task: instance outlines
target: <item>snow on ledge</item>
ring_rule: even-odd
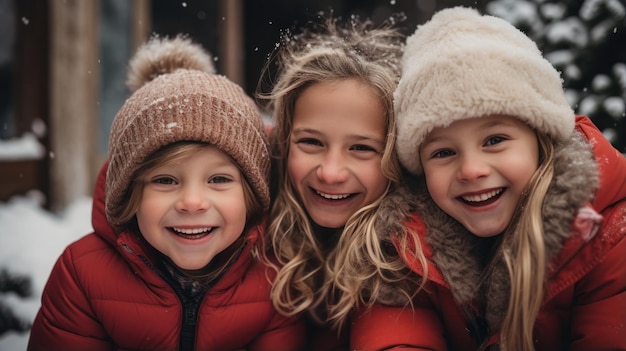
[[[45,148],[39,142],[34,134],[30,133],[26,133],[20,138],[5,140],[0,140],[0,161],[13,160],[24,160],[43,159],[45,152]]]

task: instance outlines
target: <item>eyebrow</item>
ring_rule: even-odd
[[[381,140],[377,138],[365,135],[353,134],[348,134],[346,138],[353,139],[359,141],[370,141],[384,145],[386,141],[383,135],[383,139]],[[316,135],[323,135],[323,133],[317,130],[310,128],[294,128],[290,134],[295,135],[303,133],[308,133]]]
[[[317,130],[310,128],[293,128],[291,132],[291,134],[307,133],[319,135],[317,134],[323,134]]]
[[[419,149],[421,149],[425,146],[432,143],[436,142],[441,139],[444,139],[441,137],[434,137],[427,136],[424,140],[419,147]]]
[[[489,128],[499,126],[511,127],[516,128],[517,126],[511,121],[507,119],[497,118],[490,118],[489,120],[483,121],[479,124],[479,128]],[[442,137],[437,137],[431,138],[432,130],[426,137],[422,143],[422,146],[428,143],[438,141]]]
[[[496,118],[498,119],[491,119],[493,120],[483,122],[480,126],[483,127],[492,127],[501,125],[504,126],[512,127],[516,127],[515,123],[514,122],[508,119]]]

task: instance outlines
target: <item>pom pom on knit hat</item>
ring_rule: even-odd
[[[435,14],[430,21],[418,27],[415,33],[408,38],[402,60],[402,75],[394,96],[394,107],[397,119],[397,146],[399,159],[405,168],[413,174],[421,174],[422,170],[419,151],[422,142],[433,129],[448,126],[455,121],[492,115],[506,115],[519,118],[533,128],[558,140],[568,139],[574,129],[575,116],[565,97],[559,73],[542,55],[534,42],[511,24],[500,18],[479,14],[475,9],[455,7],[442,10]]]
[[[131,91],[135,91],[139,88],[160,75],[171,73],[178,69],[196,70],[211,73],[215,73],[215,68],[211,59],[211,55],[198,45],[194,45],[191,40],[181,35],[171,39],[160,39],[156,36],[144,44],[131,59],[126,83]]]
[[[115,225],[121,225],[113,217],[116,209],[123,205],[133,174],[150,154],[169,144],[180,141],[192,141],[205,142],[215,146],[230,156],[240,167],[264,210],[269,209],[269,145],[263,121],[257,106],[251,98],[247,96],[243,89],[223,76],[216,74],[210,56],[204,49],[187,38],[180,36],[172,39],[154,37],[140,47],[130,62],[127,83],[134,91],[118,112],[112,124],[109,142],[109,165],[107,173],[105,196],[107,218]]]

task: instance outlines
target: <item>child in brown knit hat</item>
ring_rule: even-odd
[[[251,250],[261,238],[264,230],[262,218],[269,205],[268,175],[270,166],[268,144],[263,122],[255,103],[239,87],[224,77],[215,74],[210,55],[188,39],[180,36],[173,39],[154,38],[140,48],[130,63],[128,85],[135,91],[118,112],[111,128],[106,188],[97,187],[94,202],[93,224],[95,232],[70,245],[55,265],[43,294],[42,306],[35,320],[29,341],[29,350],[104,350],[114,349],[137,350],[226,350],[243,349],[266,350],[301,350],[304,346],[304,327],[298,319],[282,316],[273,308],[270,298],[272,273],[252,255]],[[97,205],[103,196],[106,204],[106,213]],[[97,184],[106,180],[102,171]]]

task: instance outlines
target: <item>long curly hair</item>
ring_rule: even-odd
[[[385,241],[376,226],[380,204],[388,193],[398,186],[401,176],[401,170],[395,149],[396,129],[393,107],[393,92],[399,80],[400,61],[403,45],[403,34],[395,28],[395,19],[375,28],[371,21],[354,17],[346,24],[331,16],[319,27],[314,26],[297,35],[284,33],[279,44],[277,80],[269,93],[258,92],[257,97],[268,101],[267,108],[273,112],[274,124],[271,135],[273,170],[271,177],[273,200],[267,232],[266,244],[279,263],[266,259],[278,272],[273,285],[272,300],[277,310],[287,315],[295,315],[304,312],[319,324],[331,322],[334,327],[341,328],[353,307],[361,301],[371,300],[371,291],[379,291],[376,287],[405,266],[396,254],[390,259],[386,256]],[[320,82],[339,81],[353,78],[370,86],[377,94],[385,112],[387,136],[380,167],[388,182],[386,190],[380,197],[351,216],[334,242],[325,245],[300,202],[287,173],[287,158],[296,100],[308,88]],[[389,275],[380,274],[379,264],[390,270]],[[367,266],[363,271],[343,268]]]

